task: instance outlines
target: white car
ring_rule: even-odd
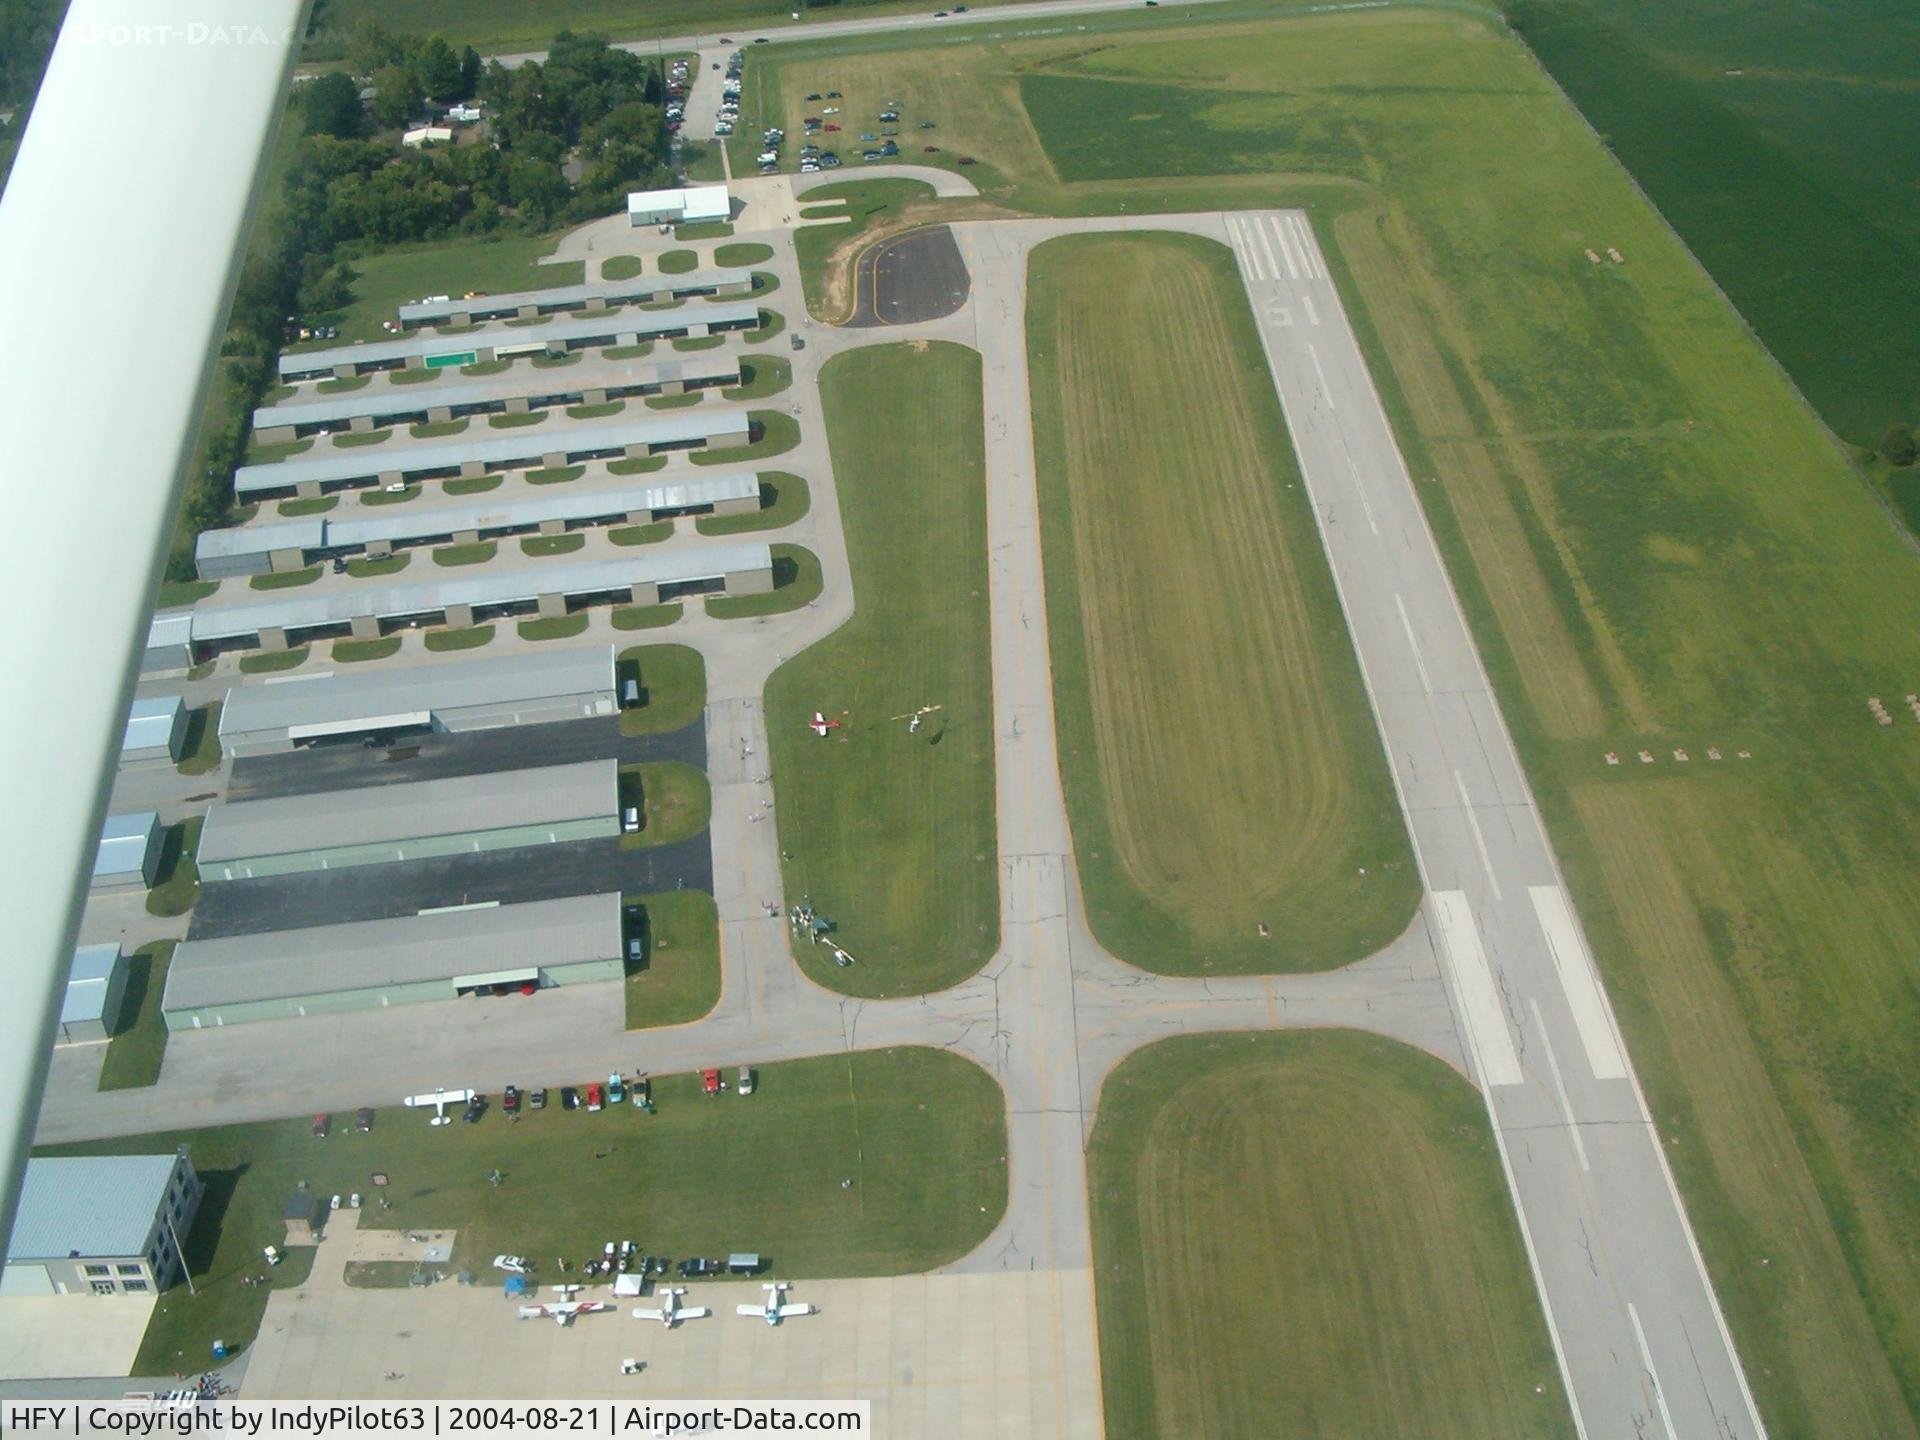
[[[493,1258],[493,1268],[513,1274],[526,1275],[532,1272],[532,1262],[523,1257],[512,1255],[499,1255]]]

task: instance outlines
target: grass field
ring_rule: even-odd
[[[1369,955],[1406,928],[1420,885],[1343,619],[1230,251],[1198,236],[1077,236],[1044,244],[1030,261],[1029,342],[1061,766],[1090,926],[1114,955],[1174,974],[1320,969]]]
[[[219,723],[224,701],[213,701],[189,711],[182,753],[176,767],[182,775],[196,776],[207,774],[218,768],[222,757],[222,750],[219,739]]]
[[[435,652],[448,652],[482,647],[494,638],[495,627],[490,624],[457,629],[440,629],[429,631],[425,634],[423,642],[427,650]]]
[[[238,1281],[261,1268],[260,1246],[283,1240],[282,1208],[296,1181],[306,1179],[318,1193],[371,1192],[370,1173],[389,1173],[387,1225],[402,1228],[459,1228],[453,1266],[486,1271],[494,1253],[531,1255],[548,1274],[554,1257],[595,1255],[611,1233],[673,1257],[755,1249],[791,1278],[911,1273],[949,1262],[986,1237],[1004,1209],[1006,1195],[1004,1101],[987,1072],[944,1051],[905,1049],[765,1065],[752,1100],[702,1098],[696,1075],[654,1077],[655,1116],[624,1106],[596,1114],[550,1107],[510,1124],[496,1108],[475,1126],[453,1125],[430,1136],[419,1112],[382,1108],[367,1135],[338,1122],[327,1141],[311,1139],[308,1118],[60,1147],[40,1153],[165,1153],[186,1142],[209,1193],[185,1242],[199,1296],[177,1287],[164,1295],[143,1344],[135,1374],[194,1372],[210,1363],[211,1340],[248,1343],[256,1332],[267,1295]],[[504,1183],[486,1182],[496,1167]]]
[[[898,219],[912,204],[933,198],[933,187],[924,181],[905,179],[852,180],[824,186],[805,195],[804,215],[845,216],[845,224],[803,226],[794,232],[793,241],[807,307],[817,317],[841,318],[847,302],[830,283],[830,276],[864,238]]]
[[[821,593],[823,578],[820,561],[812,551],[800,546],[782,543],[771,545],[773,590],[735,595],[714,594],[705,599],[706,613],[711,617],[725,619],[751,618],[790,612],[812,602]]]
[[[146,896],[145,907],[151,915],[169,917],[184,914],[198,902],[201,886],[196,857],[198,840],[204,823],[204,816],[194,815],[165,827],[155,881]]]
[[[1111,1440],[1188,1434],[1220,1440],[1336,1435],[1345,1440],[1484,1440],[1573,1436],[1556,1366],[1480,1097],[1461,1077],[1428,1055],[1351,1031],[1184,1037],[1135,1053],[1106,1080],[1088,1155],[1106,1429]]]
[[[585,613],[562,614],[517,622],[516,632],[524,641],[550,641],[574,638],[585,632],[591,618]]]
[[[630,678],[639,682],[640,704],[621,711],[620,728],[624,736],[675,732],[701,719],[706,703],[706,674],[704,657],[696,650],[683,645],[661,644],[623,649],[616,659],[616,677],[621,683]]]
[[[168,1034],[162,1015],[162,1000],[175,941],[161,940],[140,947],[128,956],[126,981],[119,1023],[103,1057],[98,1086],[101,1091],[148,1087],[157,1083],[164,1058]]]
[[[711,812],[711,789],[704,770],[678,761],[656,761],[621,767],[619,774],[620,804],[640,809],[640,829],[620,837],[623,848],[642,848],[668,844],[689,838],[708,828]]]
[[[699,517],[695,522],[698,533],[710,535],[734,534],[781,528],[796,522],[807,514],[811,504],[809,487],[802,477],[786,472],[768,471],[760,473],[761,506],[760,510],[734,515],[709,515]]]
[[[1911,279],[1920,267],[1920,144],[1920,10],[1884,0],[1722,0],[1688,6],[1621,6],[1593,0],[1522,0],[1512,13],[1525,38],[1836,431],[1855,444],[1873,445],[1889,423],[1920,421],[1920,290]]]
[[[722,984],[718,914],[714,898],[701,890],[682,890],[641,897],[631,908],[630,931],[643,939],[644,958],[638,967],[631,967],[625,983],[626,1026],[630,1031],[688,1023],[710,1012],[721,998]]]
[[[382,338],[381,321],[393,319],[398,305],[429,295],[460,295],[470,290],[499,293],[583,283],[584,265],[576,261],[541,266],[539,258],[553,251],[555,235],[451,240],[390,249],[349,262],[354,273],[351,302],[345,309],[315,318],[339,328],[339,338],[289,349],[316,348]]]
[[[858,608],[845,626],[776,670],[765,692],[770,742],[787,897],[807,895],[840,925],[839,939],[859,961],[837,970],[815,946],[797,946],[801,965],[821,983],[863,995],[901,995],[945,988],[976,970],[997,948],[999,934],[979,356],[956,346],[886,345],[838,355],[823,366],[820,389]],[[935,723],[912,738],[894,717],[933,702],[944,705]],[[805,727],[815,709],[843,722],[833,738],[820,740]]]

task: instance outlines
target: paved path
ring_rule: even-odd
[[[1355,1025],[1425,1048],[1481,1081],[1583,1435],[1759,1436],[1760,1426],[1515,754],[1332,284],[1304,218],[1289,211],[1248,214],[965,224],[955,230],[973,289],[956,314],[885,337],[955,339],[982,352],[1003,947],[980,975],[935,996],[860,1002],[819,989],[791,962],[784,925],[761,906],[779,897],[778,814],[765,781],[764,681],[781,660],[842,624],[854,606],[830,465],[816,425],[805,426],[804,472],[815,478],[811,542],[825,561],[827,587],[816,607],[743,625],[693,619],[672,632],[703,649],[709,668],[708,748],[725,988],[717,1011],[693,1025],[628,1035],[598,987],[580,987],[514,1013],[474,1004],[248,1026],[173,1039],[159,1087],[100,1098],[79,1082],[98,1059],[57,1055],[41,1139],[70,1138],[334,1108],[437,1084],[556,1084],[615,1067],[661,1070],[908,1043],[944,1045],[985,1065],[1008,1093],[1010,1195],[1004,1220],[951,1274],[1023,1274],[1029,1425],[1011,1433],[1098,1435],[1101,1421],[1083,1149],[1103,1078],[1132,1048],[1178,1033],[1307,1025]],[[1230,243],[1238,257],[1337,580],[1429,893],[1414,926],[1380,955],[1328,975],[1198,980],[1150,976],[1103,955],[1086,928],[1057,770],[1024,339],[1026,252],[1051,235],[1118,229],[1188,230]],[[875,336],[802,325],[812,344],[795,359],[796,390],[811,413],[819,364]],[[905,1433],[962,1433],[931,1407]],[[348,1044],[368,1062],[342,1077],[334,1060]],[[794,285],[790,246],[776,260]]]

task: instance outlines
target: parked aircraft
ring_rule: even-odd
[[[631,1312],[633,1318],[658,1322],[669,1329],[675,1328],[681,1321],[707,1317],[711,1313],[706,1307],[681,1307],[680,1298],[686,1293],[683,1287],[673,1287],[662,1290],[660,1308],[635,1307]]]
[[[784,1320],[818,1313],[814,1305],[803,1303],[781,1304],[781,1295],[791,1287],[788,1281],[763,1285],[768,1297],[763,1305],[740,1305],[736,1307],[738,1315],[761,1318],[770,1326],[777,1326]]]
[[[615,1308],[611,1303],[603,1301],[568,1301],[561,1302],[520,1306],[518,1312],[521,1320],[550,1318],[563,1327],[570,1325],[575,1316],[594,1313],[609,1312]]]

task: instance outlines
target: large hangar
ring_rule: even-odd
[[[312,378],[347,378],[372,371],[422,367],[430,369],[455,368],[534,353],[562,354],[572,350],[631,345],[663,337],[695,337],[760,327],[759,308],[751,301],[709,301],[653,312],[629,309],[601,314],[557,318],[520,326],[500,326],[449,337],[421,330],[404,338],[281,354],[277,372],[283,383]]]
[[[323,808],[307,795],[217,804],[207,813],[197,860],[203,881],[230,881],[618,836],[618,763],[611,758],[580,763],[330,792]]]
[[[402,304],[395,309],[399,324],[408,329],[426,325],[466,325],[513,319],[529,320],[562,313],[593,313],[611,307],[657,303],[701,297],[745,295],[752,292],[752,277],[747,271],[731,270],[637,276],[618,281],[601,281],[529,291],[432,299]]]
[[[406,668],[342,671],[233,687],[228,693],[218,728],[222,750],[236,758],[281,752],[326,741],[408,730],[455,733],[613,715],[618,709],[613,645],[532,652]]]
[[[516,904],[461,906],[403,917],[183,943],[174,951],[162,1005],[163,1019],[171,1030],[384,1008],[526,985],[542,988],[623,978],[621,895],[608,893]]]

